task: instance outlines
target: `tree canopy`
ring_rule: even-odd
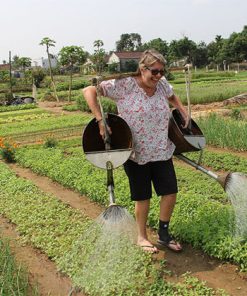
[[[125,33],[120,36],[120,40],[116,42],[116,50],[119,51],[136,51],[142,44],[141,39],[141,35],[137,33]]]
[[[150,48],[153,48],[159,51],[167,60],[169,64],[180,59],[184,59],[186,63],[191,63],[195,66],[201,67],[210,64],[224,65],[227,63],[237,62],[238,63],[247,60],[247,24],[240,33],[233,32],[228,38],[224,38],[220,35],[216,35],[214,40],[207,44],[203,41],[197,43],[185,36],[178,40],[172,40],[170,43],[160,38],[153,39],[143,44],[141,35],[137,33],[125,33],[120,36],[120,40],[116,41],[116,51],[143,51]]]
[[[63,66],[72,67],[76,64],[82,64],[86,61],[87,55],[83,48],[78,46],[66,46],[62,48],[59,53],[59,61]]]

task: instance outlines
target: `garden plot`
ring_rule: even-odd
[[[178,177],[181,181],[181,195],[179,199],[176,216],[174,221],[173,230],[175,235],[197,246],[218,257],[234,261],[239,264],[239,268],[245,269],[246,255],[246,247],[242,244],[233,245],[229,235],[228,223],[230,212],[228,209],[229,205],[226,197],[222,189],[212,181],[208,181],[207,177],[201,175],[200,173],[194,174],[193,170],[186,169],[182,166],[177,166]],[[33,148],[23,148],[18,150],[17,155],[17,160],[24,165],[41,174],[47,175],[51,178],[60,182],[63,179],[61,183],[66,187],[70,187],[85,193],[101,204],[105,204],[108,200],[105,188],[105,178],[104,173],[100,173],[90,165],[89,167],[83,158],[82,152],[80,147],[71,147],[71,143],[67,142],[67,147],[65,142],[57,148],[51,149],[45,149],[40,146]],[[121,171],[115,176],[117,187],[120,187],[116,193],[118,201],[129,209],[133,213],[133,205],[126,204],[127,186],[124,182],[124,173]],[[157,206],[153,205],[149,222],[150,226],[156,227],[157,215]],[[208,217],[210,223],[215,221],[215,217],[220,213],[221,218],[216,219],[218,227],[210,229],[207,224]],[[177,224],[182,225],[182,227],[175,228]],[[194,180],[199,180],[193,187]],[[244,159],[240,158],[240,164]],[[220,169],[225,170],[224,165]],[[80,143],[80,138],[76,144]],[[76,146],[74,141],[72,146]],[[221,240],[225,236],[226,240]],[[225,246],[229,246],[228,250]],[[183,214],[185,218],[182,219]],[[213,240],[211,239],[213,234]]]
[[[111,279],[107,280],[107,273],[105,277],[104,287],[95,281],[92,272],[86,283],[80,280],[79,276],[84,263],[81,255],[88,248],[92,251],[93,244],[91,235],[88,242],[81,234],[91,228],[93,222],[84,214],[65,205],[52,196],[48,195],[41,191],[30,182],[16,177],[5,165],[0,163],[1,187],[0,212],[18,226],[17,229],[22,236],[22,241],[26,243],[30,243],[44,252],[59,266],[62,271],[70,275],[75,284],[86,290],[89,295],[157,295],[165,294],[168,295],[185,295],[192,292],[196,295],[227,295],[222,291],[216,292],[191,276],[185,275],[183,281],[177,284],[170,283],[163,279],[165,268],[162,264],[159,270],[153,263],[150,255],[142,252],[138,247],[132,246],[127,247],[131,250],[131,262],[129,257],[124,259],[125,264],[119,264],[114,268],[118,268]],[[138,272],[126,274],[126,266],[127,262],[135,263],[132,268],[137,268]],[[118,273],[122,275],[127,282],[118,283]],[[94,271],[96,277],[98,270],[102,265],[95,267]],[[126,252],[121,252],[119,257],[126,256]],[[69,258],[70,265],[66,265],[66,258]],[[105,248],[101,250],[103,257]]]

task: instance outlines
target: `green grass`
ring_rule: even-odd
[[[191,83],[191,92],[190,94],[191,104],[202,104],[215,102],[224,100],[240,94],[246,92],[246,81],[227,81],[221,82],[223,81],[211,82],[210,83],[206,82],[199,82]],[[185,84],[175,84],[171,81],[173,87],[176,94],[181,98],[182,102],[187,103],[186,94],[186,89]]]
[[[29,121],[40,119],[44,119],[46,118],[55,116],[55,114],[44,111],[40,109],[33,109],[37,112],[20,112],[19,115],[16,111],[12,111],[16,114],[12,114],[10,113],[12,112],[0,113],[0,124],[9,123],[13,123],[25,121]],[[31,110],[26,110],[29,111],[33,111]]]
[[[246,157],[244,157],[225,151],[227,152],[219,151],[221,152],[215,151],[211,151],[206,148],[207,149],[204,149],[202,158],[200,164],[203,166],[210,167],[212,170],[217,171],[222,171],[241,172],[246,174],[247,176],[247,155],[246,153]],[[186,156],[193,160],[193,161],[198,162],[200,152],[192,152],[190,153],[186,153]]]
[[[37,108],[34,109],[20,110],[11,111],[1,112],[0,115],[0,119],[18,116],[19,117],[29,115],[40,114],[47,113],[51,113],[43,109]]]
[[[16,111],[17,110],[24,110],[37,108],[37,105],[35,104],[23,104],[21,105],[16,105],[4,106],[0,106],[0,112]]]
[[[27,121],[7,124],[3,124],[1,127],[1,137],[12,136],[17,134],[19,135],[29,133],[44,131],[54,131],[57,129],[72,127],[81,125],[82,129],[84,125],[88,123],[92,116],[88,114],[83,114],[69,115],[62,115],[48,118],[40,119],[35,119],[31,121]]]
[[[17,263],[10,249],[9,243],[4,239],[0,238],[0,296],[26,296],[31,295],[33,296],[38,295],[37,288],[30,287],[28,279],[28,273],[26,269],[18,264]]]
[[[213,113],[207,117],[203,117],[197,120],[197,122],[203,132],[208,144],[224,148],[231,148],[240,151],[247,151],[247,122],[240,120],[235,120],[228,118],[224,118],[220,116]]]
[[[235,72],[217,72],[215,71],[207,72],[200,70],[194,72],[192,68],[191,83],[191,93],[190,95],[192,104],[202,104],[209,103],[217,101],[222,101],[229,98],[246,92],[246,86],[247,76],[246,71],[242,71],[236,74]],[[175,92],[182,100],[185,104],[187,101],[186,96],[185,77],[183,72],[174,72],[173,74],[175,78],[174,80],[170,81],[174,88]]]

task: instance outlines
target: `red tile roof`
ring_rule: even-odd
[[[0,70],[9,70],[10,66],[9,64],[0,64]]]

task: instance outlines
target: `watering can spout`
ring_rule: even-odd
[[[221,174],[223,175],[218,175],[217,180],[223,188],[226,192],[227,184],[228,183],[230,179],[231,173],[227,172],[229,173]]]
[[[181,154],[175,156],[177,157],[177,158],[185,162],[195,168],[206,174],[212,178],[219,182],[219,183],[223,188],[226,191],[228,184],[229,181],[232,173],[228,173],[230,172],[221,175],[217,175],[217,174],[201,166],[185,156]]]

